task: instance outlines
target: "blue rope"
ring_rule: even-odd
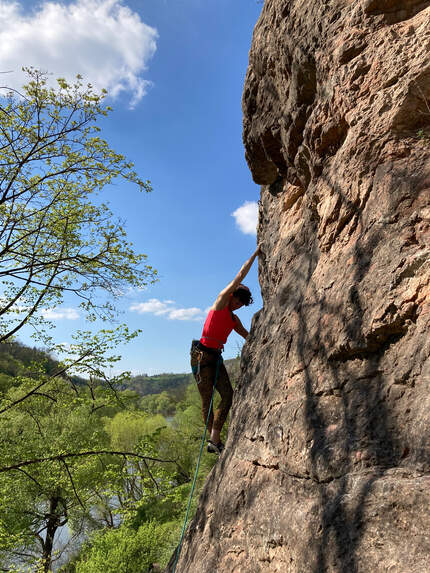
[[[176,550],[176,556],[172,573],[175,573],[182,546],[183,541],[188,520],[191,503],[196,483],[200,465],[202,453],[204,447],[206,434],[211,412],[212,408],[213,400],[216,384],[218,377],[220,365],[223,361],[222,356],[219,356],[216,366],[216,370],[212,394],[210,402],[208,414],[204,431],[202,437],[198,459],[195,471],[191,490],[188,502],[185,518],[183,525],[180,539],[179,544]]]

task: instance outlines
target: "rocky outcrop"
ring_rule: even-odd
[[[313,573],[427,573],[430,569],[430,58],[430,2],[415,0],[266,0],[254,34],[243,98],[245,154],[255,181],[262,184],[258,233],[264,253],[260,258],[260,278],[264,307],[254,317],[251,333],[243,352],[241,378],[235,395],[226,449],[207,481],[196,515],[187,532],[177,569],[179,573],[247,573],[270,572]]]

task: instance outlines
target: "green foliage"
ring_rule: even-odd
[[[423,141],[428,142],[430,141],[430,133],[428,129],[427,130],[423,129],[419,129],[421,130],[418,130],[417,135],[418,138]]]
[[[195,381],[188,385],[179,402],[175,389],[142,398],[131,390],[112,392],[99,380],[93,379],[74,386],[60,377],[52,378],[41,365],[38,370],[34,362],[30,362],[26,372],[14,378],[4,375],[0,380],[4,404],[15,404],[0,415],[0,566],[10,569],[12,556],[27,553],[27,558],[20,557],[20,571],[48,571],[51,559],[55,552],[55,544],[49,544],[43,536],[49,529],[53,538],[60,527],[68,526],[74,533],[80,531],[89,539],[77,557],[62,568],[64,572],[111,570],[130,571],[130,562],[135,562],[142,572],[153,562],[166,565],[179,539],[204,426],[201,416],[201,402]],[[216,457],[204,453],[191,508],[191,516],[195,510],[206,476],[216,461]],[[150,400],[161,410],[170,409],[169,418],[140,408]],[[35,382],[44,385],[36,392],[32,392]],[[235,366],[238,361],[227,361],[227,367]]]
[[[98,418],[98,407],[110,398],[106,395],[93,399],[83,390],[77,395],[64,380],[56,379],[45,385],[43,394],[37,394],[4,413],[0,418],[0,513],[2,526],[10,537],[8,543],[0,539],[0,559],[6,564],[15,551],[28,554],[27,561],[29,565],[35,564],[41,556],[46,560],[50,559],[52,548],[47,534],[45,539],[40,533],[52,531],[53,536],[61,523],[80,523],[89,516],[89,503],[95,491],[105,489],[105,466],[99,457],[80,455],[85,452],[106,449],[109,445],[108,437]],[[34,380],[21,377],[19,386],[12,386],[6,398],[14,402],[16,395],[33,385]],[[14,538],[14,551],[11,550],[10,541]]]
[[[164,391],[159,394],[151,394],[141,399],[140,405],[141,409],[146,412],[150,414],[161,414],[164,416],[171,416],[175,413],[176,407],[176,403],[173,397],[168,393],[168,392]]]
[[[113,448],[125,451],[131,451],[138,446],[141,441],[146,437],[150,436],[155,431],[167,425],[165,419],[161,416],[151,417],[139,412],[122,411],[117,413],[112,419],[107,421],[106,428],[110,436],[110,441]]]
[[[153,521],[149,521],[136,530],[126,527],[122,527],[116,530],[101,532],[97,533],[91,540],[91,544],[83,550],[81,559],[76,566],[76,573],[130,573],[136,571],[143,573],[147,572],[153,563],[165,562],[173,551],[177,543],[178,530],[176,522],[159,524]]]

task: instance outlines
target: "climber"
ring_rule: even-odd
[[[225,367],[222,361],[221,353],[230,333],[233,329],[244,338],[248,337],[248,332],[244,327],[239,319],[233,312],[243,306],[247,306],[253,302],[250,289],[241,283],[249,271],[255,259],[261,251],[259,246],[251,257],[246,261],[234,279],[219,294],[215,302],[210,309],[204,324],[202,336],[199,341],[193,340],[191,348],[191,367],[198,386],[202,402],[202,411],[204,422],[208,421],[208,429],[210,436],[207,448],[207,452],[219,454],[223,451],[224,445],[220,439],[220,434],[232,403],[233,390]],[[221,397],[221,402],[215,413],[209,411],[218,362],[218,374],[215,386]]]

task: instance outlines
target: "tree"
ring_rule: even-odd
[[[88,393],[82,389],[76,393],[64,380],[54,379],[45,386],[43,394],[34,395],[0,417],[0,457],[2,467],[0,471],[0,528],[12,538],[12,545],[0,541],[0,563],[7,566],[17,558],[23,563],[34,566],[39,562],[44,571],[50,571],[54,538],[58,529],[67,523],[85,520],[89,515],[88,503],[95,489],[104,487],[104,467],[96,456],[83,455],[87,451],[108,449],[108,439],[99,420],[99,407],[109,396],[99,397],[91,403]],[[22,391],[14,387],[9,390],[8,397],[13,400],[13,394]],[[22,377],[20,383],[32,387],[33,381]],[[71,456],[70,452],[82,455]]]
[[[0,342],[9,339],[25,325],[32,325],[40,334],[47,310],[59,305],[67,292],[75,295],[89,319],[111,319],[115,310],[111,302],[127,287],[140,287],[154,280],[156,272],[151,266],[142,265],[145,255],[136,254],[128,241],[121,221],[115,219],[108,206],[95,198],[101,190],[118,178],[136,185],[140,190],[151,191],[150,183],[141,179],[123,156],[113,151],[99,135],[97,120],[107,115],[111,109],[103,103],[105,94],[94,94],[91,85],[83,86],[80,76],[72,86],[60,78],[57,89],[47,87],[47,75],[31,68],[26,70],[30,80],[21,94],[3,88],[4,93],[0,101],[0,280],[2,291],[0,301]],[[109,296],[108,301],[98,299],[101,291]]]
[[[35,393],[0,416],[0,567],[10,567],[15,559],[31,567],[37,565],[45,572],[50,571],[53,560],[54,539],[59,529],[66,524],[77,534],[108,524],[105,516],[110,514],[110,527],[114,525],[112,514],[119,501],[123,502],[125,508],[132,507],[140,498],[159,494],[161,485],[183,470],[175,459],[160,459],[153,448],[143,447],[139,444],[140,438],[166,422],[161,418],[153,419],[134,413],[117,413],[117,420],[113,419],[113,430],[105,431],[104,406],[118,406],[111,393],[100,385],[92,390],[88,387],[73,389],[64,379],[53,379],[46,384],[43,393]],[[19,387],[11,387],[6,397],[14,402],[14,394],[21,395],[25,385],[31,388],[34,381],[22,376]],[[119,424],[123,420],[134,433],[131,437],[123,431]]]
[[[90,85],[84,86],[79,75],[73,86],[59,78],[56,89],[48,86],[47,75],[33,69],[26,69],[30,80],[21,93],[4,88],[0,100],[0,344],[9,343],[24,325],[33,327],[38,341],[58,351],[47,331],[49,311],[61,304],[65,297],[76,297],[89,322],[98,319],[111,322],[116,315],[114,301],[125,289],[141,287],[155,280],[156,271],[145,263],[145,255],[136,253],[127,239],[123,225],[99,197],[100,191],[118,179],[150,192],[150,183],[141,179],[123,156],[112,150],[100,136],[97,122],[111,111],[104,103],[105,93],[95,94]],[[124,376],[108,380],[104,370],[119,357],[106,355],[111,349],[137,335],[129,332],[125,324],[114,329],[76,332],[71,347],[63,350],[68,358],[48,370],[38,358],[22,372],[19,360],[9,360],[12,375],[1,378],[0,386],[0,550],[22,549],[31,562],[39,554],[44,571],[49,571],[52,555],[52,543],[56,530],[75,515],[86,515],[89,497],[106,481],[105,470],[106,460],[121,459],[111,463],[122,472],[126,457],[144,457],[137,452],[115,452],[105,446],[106,435],[91,426],[102,408],[111,407],[107,398],[97,394],[97,386],[104,381],[115,391]],[[64,378],[71,366],[90,377],[86,393]]]

